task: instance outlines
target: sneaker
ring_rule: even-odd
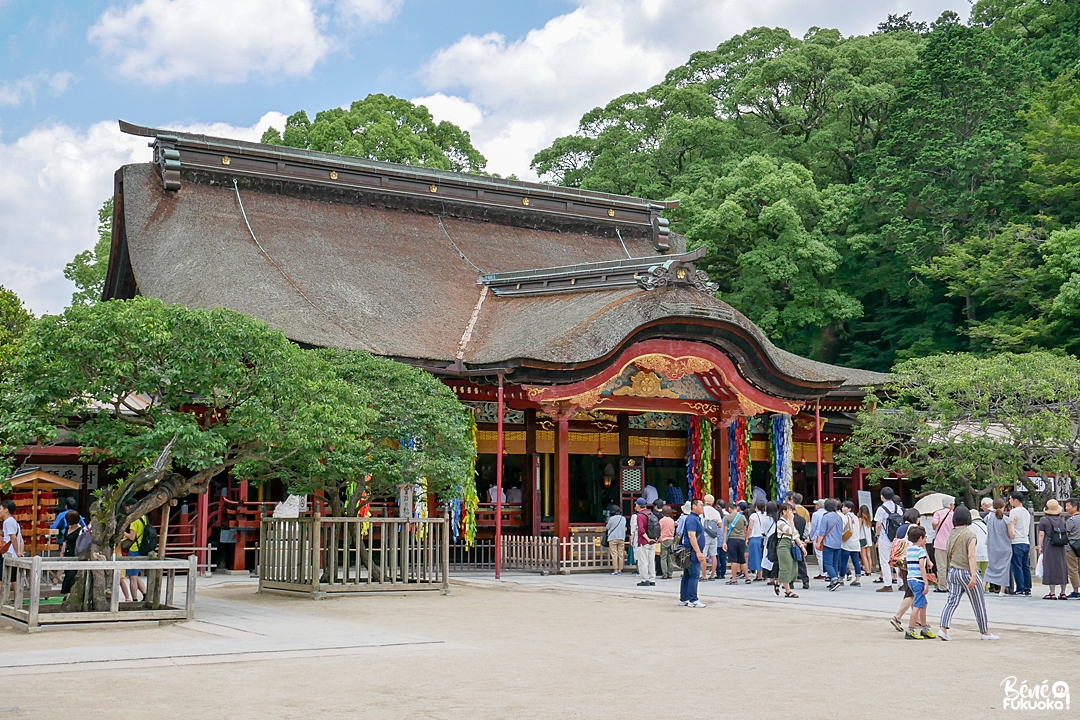
[[[918,640],[925,639],[921,633],[917,633],[914,629],[909,628],[905,633],[904,638],[911,640]]]
[[[650,581],[646,584],[649,586],[654,586],[657,584],[653,581]]]
[[[921,629],[921,633],[924,638],[930,639],[934,639],[938,636],[928,627],[924,627]]]
[[[1068,595],[1067,594],[1067,599],[1080,599],[1080,592],[1074,591],[1073,592]]]
[[[882,593],[883,592],[893,592],[894,590],[892,586],[891,585],[887,585],[877,589],[876,592]]]
[[[614,576],[619,576],[622,574],[621,571],[614,571],[610,574]]]
[[[810,588],[810,583],[808,582],[804,582],[802,585],[802,589],[807,590]]]
[[[993,641],[1000,640],[999,636],[994,635],[989,633],[987,634],[981,634],[980,637],[981,640]]]
[[[951,637],[944,631],[940,631],[937,635],[938,639],[945,641],[950,641]]]
[[[833,591],[842,585],[842,582],[838,580],[833,580],[835,581],[830,582],[828,586],[828,591]]]
[[[687,601],[680,600],[679,603],[680,606],[688,606],[690,603]]]
[[[854,581],[849,582],[849,586],[856,587],[861,587],[861,583],[857,580],[852,580]]]
[[[689,607],[696,608],[705,608],[706,604],[700,601],[696,601],[688,604]]]
[[[894,617],[890,618],[890,622],[893,627],[899,632],[904,632],[904,629],[900,620],[894,616]]]
[[[637,586],[649,586],[649,582],[644,580],[637,583]]]

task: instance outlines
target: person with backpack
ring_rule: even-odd
[[[727,556],[731,571],[731,579],[726,583],[730,585],[738,585],[740,573],[747,584],[752,582],[748,573],[746,551],[745,532],[747,525],[747,519],[744,513],[748,506],[745,501],[740,501],[737,506],[725,517],[722,533],[722,544]]]
[[[1065,519],[1061,517],[1062,508],[1059,502],[1052,498],[1044,506],[1044,517],[1040,519],[1038,526],[1038,544],[1041,549],[1043,561],[1042,584],[1050,589],[1044,599],[1068,599],[1065,591],[1068,580],[1068,569],[1065,553],[1068,541]],[[1055,587],[1060,587],[1060,594],[1055,596]]]
[[[718,552],[719,539],[721,532],[721,526],[723,519],[719,512],[714,506],[715,499],[713,495],[707,494],[704,498],[703,512],[704,540],[704,553],[706,558],[702,568],[701,580],[705,581],[714,580],[717,574]]]
[[[157,532],[146,515],[132,522],[124,535],[122,545],[128,557],[136,557],[145,556],[157,550]],[[130,600],[137,601],[136,592],[141,594],[145,599],[146,591],[146,583],[139,569],[130,569],[125,572],[130,586]]]
[[[881,577],[873,582],[884,585],[876,591],[881,592],[893,592],[895,581],[890,564],[893,541],[896,536],[896,532],[903,523],[903,506],[896,500],[895,492],[891,487],[885,486],[880,493],[881,504],[874,516],[875,529],[878,537],[878,555],[881,568]]]
[[[2,542],[0,542],[0,553],[4,559],[22,557],[24,550],[24,544],[20,526],[14,515],[18,511],[14,501],[9,499],[0,502],[0,522],[2,522]],[[12,583],[12,592],[14,592],[14,584],[17,580],[17,569],[12,567],[0,575],[0,582],[6,581]]]
[[[634,519],[636,529],[634,551],[639,577],[638,586],[654,586],[656,575],[656,544],[660,537],[661,532],[659,522],[651,510],[651,506],[642,497],[635,502],[636,511]]]
[[[78,551],[84,543],[78,542],[83,533],[89,533],[80,522],[80,517],[77,511],[71,510],[64,514],[65,535],[63,537],[63,546],[60,557],[75,559],[78,555]],[[63,595],[69,594],[76,581],[78,570],[66,570],[64,576],[61,591]]]

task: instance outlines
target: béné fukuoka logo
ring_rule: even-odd
[[[1070,710],[1070,692],[1069,685],[1064,681],[1051,682],[1047,680],[1037,683],[1030,684],[1025,680],[1018,683],[1016,676],[1011,676],[1004,679],[1000,684],[1004,689],[1003,710]]]

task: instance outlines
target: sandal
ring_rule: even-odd
[[[786,598],[797,598],[799,597],[796,593],[790,592],[786,592],[785,595]]]
[[[780,587],[779,583],[776,583],[772,586],[774,587],[774,591],[777,596],[779,596],[780,592]]]
[[[748,578],[745,580],[745,584],[752,584],[753,582],[754,581]]]
[[[1068,596],[1063,592],[1059,594],[1058,599],[1061,600],[1067,600]]]
[[[733,580],[726,582],[726,585],[739,585],[739,582],[736,580]]]
[[[1049,600],[1053,600],[1058,599],[1056,595],[1052,593],[1050,593],[1043,597],[1043,599]]]

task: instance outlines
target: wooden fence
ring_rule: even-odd
[[[259,579],[260,591],[304,593],[317,597],[335,594],[425,590],[447,591],[449,587],[449,524],[445,518],[323,518],[316,516],[296,518],[263,518],[260,527]]]
[[[15,558],[5,557],[3,564],[5,577],[13,569],[16,575],[14,585],[5,578],[0,591],[0,615],[32,632],[42,630],[42,625],[57,624],[132,621],[190,620],[194,618],[194,607],[197,558],[193,555],[186,560],[155,560],[131,557],[110,561],[87,561],[34,557]],[[70,571],[103,571],[111,583],[110,609],[106,611],[64,612],[59,605],[42,606],[42,578],[50,573]],[[120,581],[123,573],[135,569],[144,571],[147,576],[148,599],[137,603],[120,603]],[[187,572],[185,607],[174,606],[176,571]]]
[[[501,564],[503,569],[537,572],[544,574],[554,574],[560,571],[559,555],[560,545],[559,539],[555,537],[523,536],[508,535],[502,537],[501,556]]]

